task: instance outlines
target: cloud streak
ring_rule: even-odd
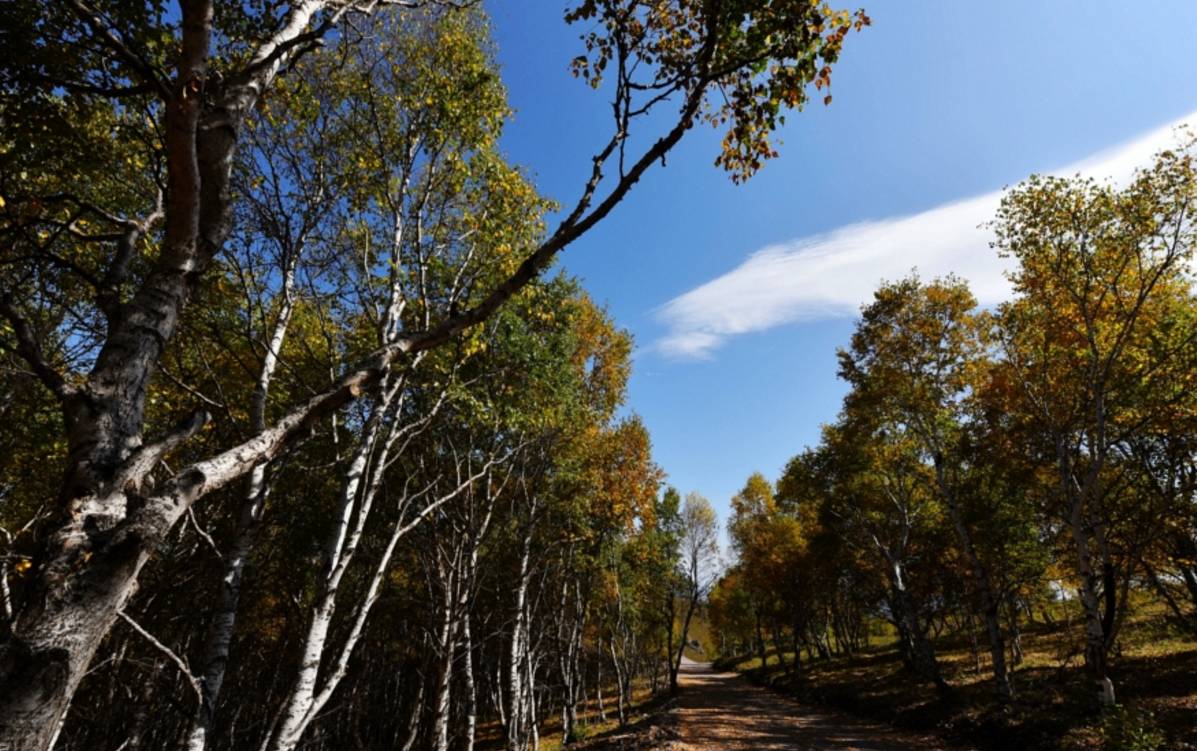
[[[994,218],[1002,193],[994,191],[909,215],[848,225],[830,232],[766,247],[752,253],[738,267],[663,304],[654,315],[668,330],[652,347],[670,358],[708,359],[725,340],[738,335],[761,331],[789,323],[855,315],[881,281],[902,278],[915,267],[925,279],[951,273],[966,279],[982,306],[1006,300],[1011,290],[1004,274],[1007,264],[989,245],[993,234],[981,225]],[[1121,182],[1150,160],[1153,154],[1176,143],[1176,127],[1197,119],[1195,112],[1115,147],[1050,173],[1060,175],[1079,174]]]

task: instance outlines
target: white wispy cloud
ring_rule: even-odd
[[[663,304],[654,314],[668,329],[652,348],[668,356],[682,358],[708,358],[727,338],[794,322],[855,315],[881,281],[899,279],[916,267],[924,279],[951,273],[967,280],[982,306],[1007,298],[1011,289],[1004,275],[1006,264],[989,245],[992,233],[982,226],[994,217],[1002,192],[997,190],[911,215],[852,224],[829,232],[755,250],[738,267]],[[1050,173],[1062,175],[1082,174],[1102,179],[1126,180],[1137,167],[1147,164],[1155,152],[1176,144],[1176,127],[1197,120],[1195,112],[1127,142]]]

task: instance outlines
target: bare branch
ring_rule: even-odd
[[[171,660],[178,668],[191,687],[196,696],[197,701],[202,701],[202,691],[199,680],[195,677],[186,661],[180,657],[168,647],[157,639],[140,625],[122,609],[117,612],[118,616],[159,651]]]
[[[201,527],[195,515],[194,507],[188,507],[187,512],[187,518],[196,533],[210,548],[218,559],[223,561],[224,557],[215,541],[208,532]]]

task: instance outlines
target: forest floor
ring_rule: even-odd
[[[905,751],[943,749],[946,744],[933,736],[899,732],[890,727],[841,712],[798,702],[750,683],[737,673],[714,669],[709,663],[684,663],[680,677],[681,693],[670,715],[677,737],[663,748],[680,751],[777,751],[793,749],[856,749],[862,751]]]
[[[681,675],[682,691],[678,698],[653,697],[647,685],[637,687],[627,727],[619,728],[608,696],[605,718],[591,700],[582,708],[579,741],[567,747],[579,751],[690,751],[696,749],[869,749],[935,749],[958,748],[1085,751],[1106,748],[1154,748],[1181,751],[1197,751],[1197,639],[1177,630],[1154,603],[1139,603],[1122,631],[1112,673],[1123,707],[1104,720],[1094,710],[1076,646],[1082,638],[1080,622],[1058,612],[1056,622],[1025,625],[1022,635],[1023,659],[1011,675],[1018,695],[1012,703],[999,702],[990,685],[988,660],[981,642],[976,653],[968,639],[935,638],[939,661],[952,690],[949,699],[940,698],[933,687],[914,678],[902,665],[891,634],[879,628],[865,649],[853,656],[811,661],[804,655],[804,680],[796,681],[779,663],[775,652],[767,652],[764,666],[757,657],[727,658],[710,665],[690,663]],[[558,718],[549,718],[542,731],[542,751],[562,749]],[[793,654],[785,653],[786,665],[792,665]]]
[[[1113,676],[1123,707],[1103,718],[1095,709],[1076,647],[1081,638],[1079,621],[1029,625],[1022,634],[1023,659],[1011,675],[1018,696],[1010,704],[999,702],[991,687],[988,661],[982,644],[976,654],[967,640],[936,639],[939,662],[953,690],[947,699],[938,697],[933,687],[917,680],[905,669],[891,639],[880,639],[856,656],[804,662],[805,678],[798,682],[778,664],[776,653],[768,653],[766,666],[756,657],[722,660],[718,668],[743,672],[752,682],[812,703],[869,717],[906,730],[934,733],[941,737],[985,749],[1065,749],[1072,751],[1117,747],[1197,749],[1197,639],[1175,631],[1157,608],[1147,608],[1128,618],[1114,661]],[[1160,743],[1129,743],[1150,736]],[[793,655],[786,652],[785,661],[791,665]]]
[[[777,751],[794,749],[860,751],[932,751],[949,748],[943,740],[931,735],[897,731],[890,726],[836,711],[800,703],[753,684],[737,673],[714,669],[711,664],[684,660],[679,679],[681,691],[675,699],[657,700],[640,707],[635,720],[623,728],[614,727],[570,748],[587,751]]]

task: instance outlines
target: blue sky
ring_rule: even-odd
[[[562,261],[636,338],[638,349],[628,402],[652,431],[656,458],[680,491],[699,490],[724,513],[729,499],[753,470],[775,479],[788,458],[818,439],[819,424],[834,419],[845,388],[836,380],[835,349],[848,341],[856,309],[878,274],[893,277],[917,265],[925,276],[956,269],[977,283],[983,301],[1001,296],[999,271],[974,218],[987,216],[997,191],[1033,173],[1084,168],[1096,175],[1124,173],[1125,166],[1171,138],[1167,126],[1197,110],[1197,58],[1192,45],[1197,2],[1086,0],[975,2],[963,0],[878,0],[864,4],[874,26],[850,37],[833,77],[833,105],[813,104],[787,122],[780,156],[745,186],[736,187],[712,164],[721,134],[704,127],[694,130],[604,223],[568,249]],[[529,168],[540,191],[567,204],[577,197],[589,168],[588,159],[606,136],[606,99],[569,76],[567,62],[581,52],[576,30],[562,24],[562,6],[549,0],[493,0],[487,3],[494,21],[501,65],[516,115],[503,140],[509,158]]]

